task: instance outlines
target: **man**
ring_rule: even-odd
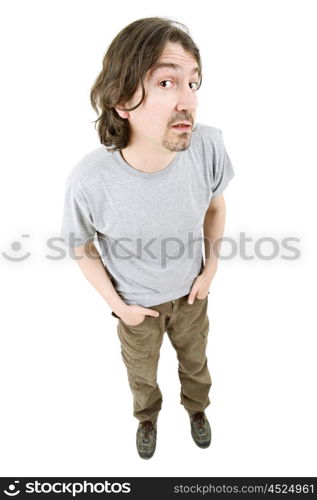
[[[168,334],[179,361],[178,373],[181,384],[181,401],[188,413],[192,437],[199,447],[207,448],[211,441],[211,432],[205,409],[210,404],[209,395],[211,380],[207,365],[206,349],[209,326],[207,311],[209,289],[217,268],[217,257],[225,223],[225,204],[222,192],[235,174],[219,129],[198,123],[194,126],[197,104],[197,90],[201,83],[201,63],[199,51],[185,26],[165,18],[155,17],[137,20],[126,27],[116,36],[104,56],[103,67],[91,91],[91,102],[95,110],[99,110],[98,133],[102,145],[85,156],[72,170],[67,179],[62,234],[66,245],[74,249],[74,254],[83,273],[111,307],[113,316],[118,318],[117,330],[134,402],[134,415],[139,421],[136,439],[138,454],[145,459],[153,456],[156,444],[157,420],[163,400],[157,381],[158,359],[164,333]],[[100,251],[92,242],[96,233]],[[205,264],[201,251],[205,248]]]

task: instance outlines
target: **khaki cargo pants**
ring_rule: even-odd
[[[160,353],[164,333],[166,332],[177,354],[178,362],[178,373],[181,385],[180,402],[189,413],[203,411],[210,403],[208,395],[212,383],[207,365],[206,348],[209,329],[209,321],[207,313],[208,301],[208,296],[203,299],[196,299],[192,305],[187,303],[189,294],[180,298],[154,306],[149,307],[160,312],[159,318],[148,316],[137,326],[129,326],[112,311],[112,315],[118,318],[117,332],[121,343],[121,354],[127,370],[129,384],[133,395],[134,416],[141,421],[150,419],[156,425],[157,418],[162,404],[162,395],[157,382],[157,372]]]

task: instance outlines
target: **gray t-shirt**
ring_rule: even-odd
[[[88,240],[96,240],[98,250],[115,289],[125,303],[149,307],[176,299],[189,293],[193,283],[203,266],[203,224],[205,214],[211,200],[222,193],[234,175],[232,164],[225,148],[221,130],[198,122],[192,132],[190,147],[186,150],[177,152],[171,163],[161,171],[150,173],[141,172],[128,164],[119,151],[109,152],[104,144],[89,153],[73,166],[66,180],[65,199],[61,236],[66,246],[73,247],[82,245]]]

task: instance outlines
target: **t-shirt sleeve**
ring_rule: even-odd
[[[233,168],[231,161],[225,147],[223,138],[222,131],[218,129],[217,139],[215,141],[215,146],[212,169],[213,175],[212,198],[221,195],[235,174]]]
[[[72,179],[70,175],[66,181],[64,203],[61,232],[60,235],[63,239],[63,244],[69,247],[77,247],[85,244],[89,240],[93,241],[96,230],[94,226],[93,219],[86,199],[80,187]]]

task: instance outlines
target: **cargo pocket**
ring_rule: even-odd
[[[146,377],[149,370],[149,364],[151,352],[151,346],[142,343],[136,342],[136,334],[127,330],[121,320],[117,328],[118,335],[121,342],[121,354],[128,371],[128,375],[130,382],[136,383]]]
[[[204,337],[206,342],[207,342],[207,338],[209,333],[210,327],[210,323],[208,315],[206,315],[205,318],[204,324],[201,330],[201,336]]]
[[[207,338],[209,331],[209,327],[208,327],[204,329],[201,333],[202,336],[206,338]]]

